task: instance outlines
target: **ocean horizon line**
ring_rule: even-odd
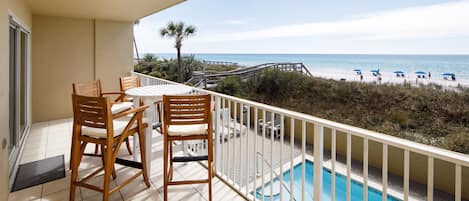
[[[390,56],[469,56],[469,53],[433,53],[429,54],[423,53],[211,53],[209,52],[205,53],[198,52],[200,53],[184,53],[183,51],[182,55],[187,55],[208,54],[229,55],[368,55],[385,56],[389,55]],[[176,53],[160,52],[144,52],[140,54],[154,54],[159,55],[157,54],[172,55],[176,55]]]

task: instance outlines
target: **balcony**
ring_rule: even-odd
[[[68,167],[70,154],[72,119],[63,119],[59,120],[37,123],[32,125],[31,131],[26,140],[25,147],[19,163],[25,163],[39,160],[59,155],[64,155],[65,162],[65,166]],[[111,196],[111,200],[163,200],[162,195],[163,188],[162,153],[162,136],[155,131],[153,134],[153,145],[152,149],[153,155],[152,162],[152,167],[150,175],[151,183],[151,187],[147,188],[141,178],[135,180],[129,185],[125,187]],[[68,200],[69,195],[70,177],[70,171],[67,169],[67,176],[61,179],[15,192],[10,194],[9,200],[13,201],[22,200],[40,200],[57,201]],[[170,200],[207,200],[207,185],[190,185],[188,186],[181,186],[171,187],[169,193]],[[175,178],[181,179],[190,178],[206,178],[206,171],[202,171],[204,167],[198,164],[192,163],[185,165],[175,165]],[[241,200],[244,199],[227,185],[219,179],[215,178],[213,181],[213,190],[214,200]],[[82,164],[80,166],[80,176],[84,176],[102,165],[101,160],[95,157],[84,157]],[[100,193],[84,188],[80,188],[76,193],[77,200],[101,200],[102,196]],[[134,169],[116,165],[116,169],[118,176],[111,186],[123,181],[134,174]],[[91,181],[90,184],[101,186],[103,175]],[[120,157],[130,159],[132,158],[125,149],[121,149]],[[87,152],[94,152],[94,146],[87,146]]]
[[[469,200],[469,156],[358,128],[263,104],[196,88],[191,93],[210,93],[215,107],[212,115],[214,123],[215,170],[216,176],[212,185],[214,200],[380,200]],[[24,163],[63,154],[68,167],[70,147],[72,119],[58,120],[33,124],[20,160]],[[154,130],[152,136],[151,187],[147,189],[143,183],[138,179],[112,196],[112,200],[162,200],[162,136]],[[9,200],[66,200],[68,196],[69,178],[65,178],[10,194]],[[207,200],[207,192],[206,185],[191,185],[169,188],[169,199],[174,200]],[[187,163],[175,167],[177,178],[192,178],[205,175],[203,163]],[[200,141],[194,141],[189,143],[179,145],[177,151],[190,155],[204,154],[207,143]],[[178,85],[176,83],[141,74],[133,73],[139,77],[143,85]],[[79,171],[85,174],[102,163],[99,159],[87,158]],[[81,188],[76,195],[80,200],[100,199],[100,194]],[[115,182],[123,181],[132,170],[117,166],[118,176]],[[119,155],[131,158],[123,148]],[[93,182],[102,183],[102,176]]]

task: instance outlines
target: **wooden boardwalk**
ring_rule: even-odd
[[[206,87],[207,83],[211,84],[215,84],[219,81],[224,79],[230,76],[238,76],[242,79],[246,79],[253,76],[263,72],[264,70],[269,69],[274,69],[282,71],[291,72],[298,72],[302,74],[307,76],[312,77],[311,72],[305,67],[303,63],[266,63],[262,64],[249,67],[242,68],[230,71],[216,73],[206,74],[200,73],[202,74],[194,74],[191,79],[190,79],[185,83],[196,87]]]

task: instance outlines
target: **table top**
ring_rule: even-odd
[[[152,85],[150,86],[146,86],[129,89],[130,90],[125,91],[125,94],[129,96],[136,97],[159,97],[165,95],[177,95],[186,94],[192,91],[193,90],[191,87],[182,85]]]

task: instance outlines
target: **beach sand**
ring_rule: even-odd
[[[427,85],[433,83],[449,89],[459,87],[457,86],[469,87],[469,80],[458,80],[454,81],[448,80],[444,80],[442,75],[434,75],[430,78],[419,78],[414,74],[406,74],[405,77],[396,77],[395,73],[389,72],[381,72],[381,84],[389,83],[390,84],[400,84],[409,83],[412,85],[417,86],[421,84]],[[313,76],[324,78],[337,80],[354,81],[360,82],[360,76],[353,72],[354,71],[346,72],[338,70],[328,70],[310,69]],[[362,72],[363,76],[362,82],[373,83],[379,83],[378,78],[379,77],[373,76],[371,72]]]

